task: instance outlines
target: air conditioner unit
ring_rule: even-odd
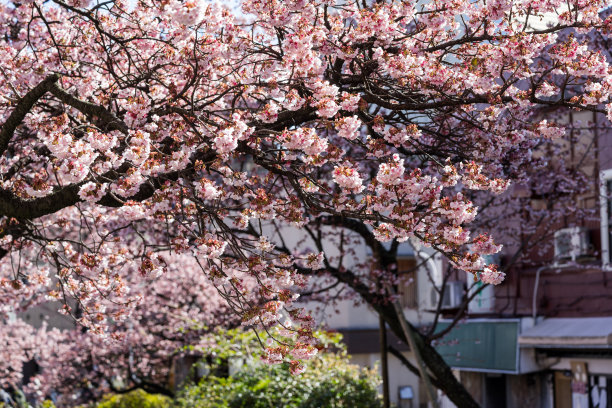
[[[462,303],[465,290],[464,282],[458,281],[446,282],[440,309],[452,309],[460,307],[461,303]],[[438,306],[439,294],[436,290],[436,288],[431,287],[431,308],[435,310]]]
[[[574,227],[561,229],[555,232],[554,237],[555,261],[565,261],[569,260],[573,261],[582,256],[588,255],[590,244],[588,230],[582,227]]]

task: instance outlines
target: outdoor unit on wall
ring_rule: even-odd
[[[572,260],[573,261],[582,256],[588,255],[589,251],[589,236],[587,228],[577,227],[561,229],[555,232],[554,237],[555,260],[556,262]]]
[[[463,299],[464,293],[464,282],[458,281],[452,281],[446,283],[441,304],[440,306],[442,310],[447,309],[451,309],[458,308],[461,304]],[[433,286],[431,289],[431,308],[435,310],[438,306],[439,294]]]

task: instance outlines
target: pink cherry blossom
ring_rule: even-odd
[[[334,181],[342,188],[348,190],[348,191],[357,193],[363,191],[364,187],[363,184],[363,180],[360,176],[358,171],[352,167],[346,166],[338,166],[334,168],[333,177]]]
[[[180,0],[94,3],[73,0],[44,3],[33,1],[0,3],[0,292],[4,316],[54,298],[62,311],[83,329],[67,334],[48,331],[53,344],[41,356],[45,381],[35,393],[42,397],[58,384],[53,378],[88,378],[79,367],[109,367],[96,380],[102,389],[113,370],[132,368],[157,378],[168,373],[145,349],[161,349],[164,362],[177,342],[164,342],[182,327],[168,312],[175,303],[153,302],[166,323],[160,323],[147,312],[147,299],[168,298],[177,303],[181,322],[204,315],[214,324],[238,324],[261,331],[282,327],[283,339],[268,346],[266,360],[272,363],[289,362],[297,373],[308,354],[301,345],[314,343],[315,321],[295,300],[319,279],[375,307],[389,299],[385,287],[399,280],[377,242],[391,241],[391,249],[409,239],[444,255],[451,265],[497,285],[505,276],[482,258],[501,250],[487,204],[527,202],[514,194],[537,191],[540,196],[549,196],[551,183],[531,169],[545,166],[538,148],[559,149],[560,142],[576,133],[548,114],[556,109],[590,112],[602,121],[612,119],[612,79],[606,51],[588,36],[608,32],[612,21],[598,12],[608,3],[603,0],[583,0],[570,11],[557,13],[559,1],[490,1],[368,2],[243,0],[238,11],[217,3]],[[555,189],[566,194],[582,191],[585,177],[556,157]],[[185,282],[231,309],[231,317],[218,322],[202,304],[206,299],[184,286]],[[547,29],[534,28],[522,11],[529,9],[529,20],[552,19]],[[434,364],[428,369],[456,385],[456,380]],[[130,367],[129,349],[141,351],[137,367]],[[366,262],[356,254],[364,245],[374,249]],[[524,205],[525,213],[534,220],[547,217]],[[71,340],[86,345],[82,354],[71,348]],[[578,213],[576,204],[564,199],[568,213]],[[166,277],[177,291],[161,284]],[[0,330],[0,341],[13,342]]]

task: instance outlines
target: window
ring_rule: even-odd
[[[417,295],[418,291],[417,278],[417,266],[416,259],[412,257],[400,258],[397,260],[398,270],[398,274],[402,280],[402,284],[400,292],[401,296],[400,301],[402,308],[417,308],[418,304],[418,300]]]
[[[590,407],[597,408],[612,407],[612,392],[608,392],[608,390],[612,390],[612,377],[600,376],[596,375],[594,376],[590,376],[589,389]]]
[[[612,238],[611,233],[612,231],[610,227],[612,223],[612,169],[601,171],[600,176],[600,205],[601,227],[601,243],[602,248],[601,252],[602,266],[606,269],[612,269],[611,260],[611,249]]]

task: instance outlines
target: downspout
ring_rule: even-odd
[[[563,269],[572,266],[571,264],[565,264],[561,265],[547,265],[539,267],[536,272],[536,276],[534,284],[533,296],[532,301],[532,314],[533,324],[535,325],[537,314],[537,296],[539,284],[539,280],[541,272],[547,269]]]
[[[434,256],[430,255],[423,251],[415,250],[415,254],[421,259],[425,261],[425,262],[428,266],[428,268],[431,272],[432,279],[436,285],[437,284],[442,282],[437,282],[441,276],[437,276],[438,274],[438,268],[434,260]]]

